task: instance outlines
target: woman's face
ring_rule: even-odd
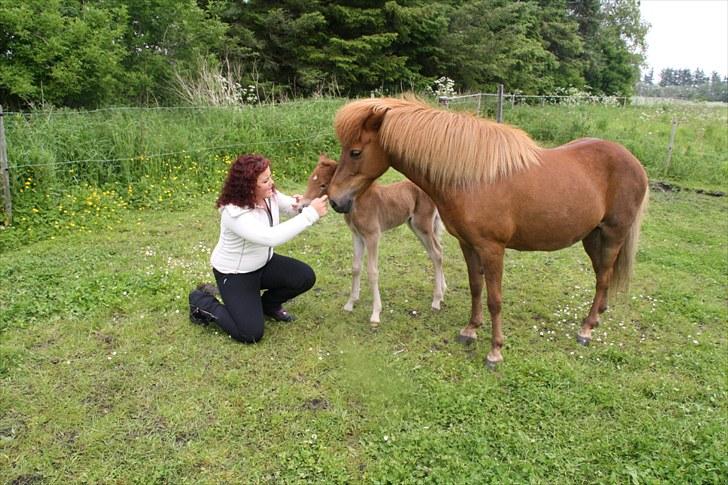
[[[258,176],[256,185],[255,194],[255,198],[257,203],[262,203],[265,198],[270,198],[273,194],[273,187],[274,183],[273,181],[270,167],[268,167]]]

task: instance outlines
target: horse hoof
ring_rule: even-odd
[[[576,339],[577,343],[583,346],[587,346],[590,344],[591,338],[587,337],[584,337],[578,334],[577,333]]]
[[[476,338],[460,334],[457,337],[457,341],[462,344],[465,345],[469,345],[476,341]]]
[[[490,359],[486,358],[485,363],[486,368],[492,371],[496,370],[498,365],[499,361],[491,361]]]

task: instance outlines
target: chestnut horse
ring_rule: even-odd
[[[465,114],[435,109],[416,99],[375,98],[358,100],[345,104],[336,114],[334,125],[342,150],[337,171],[328,189],[331,206],[338,212],[349,212],[353,199],[391,166],[412,180],[432,198],[447,229],[458,240],[467,265],[471,295],[471,314],[469,322],[460,332],[458,339],[467,343],[477,338],[476,331],[483,323],[481,295],[484,282],[487,288],[487,303],[492,325],[491,347],[485,363],[491,368],[502,359],[501,283],[505,248],[525,251],[562,249],[581,240],[596,274],[596,290],[592,306],[577,335],[577,342],[587,346],[601,314],[606,310],[608,288],[626,288],[636,252],[642,215],[648,199],[648,183],[646,173],[638,160],[620,144],[596,139],[580,139],[552,149],[541,148],[521,129]]]
[[[408,180],[386,185],[372,184],[354,198],[351,209],[345,216],[345,220],[353,236],[353,246],[352,285],[350,296],[344,307],[346,311],[352,311],[355,303],[359,299],[360,289],[361,263],[364,249],[367,253],[367,269],[370,285],[373,295],[373,305],[370,322],[379,323],[382,306],[378,283],[378,244],[383,232],[406,222],[425,248],[433,264],[434,270],[434,289],[431,307],[439,311],[446,285],[442,265],[442,249],[439,238],[441,230],[441,223],[436,207],[430,198],[419,188]],[[301,205],[307,205],[312,199],[327,194],[328,187],[337,167],[337,163],[322,154],[318,163],[309,177],[306,191],[301,200]]]

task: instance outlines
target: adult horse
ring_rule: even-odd
[[[496,123],[470,115],[435,109],[415,99],[374,98],[353,101],[343,106],[336,114],[334,126],[342,148],[338,168],[328,189],[331,205],[338,212],[349,212],[354,197],[392,166],[424,190],[434,201],[447,230],[458,239],[467,266],[471,293],[471,314],[469,322],[460,332],[459,339],[463,343],[474,340],[483,321],[481,295],[484,282],[487,288],[487,303],[492,325],[491,347],[486,362],[491,367],[502,360],[501,285],[505,248],[527,251],[562,249],[581,240],[596,274],[596,291],[592,306],[577,335],[577,342],[587,346],[601,314],[607,309],[607,289],[626,287],[636,253],[642,215],[648,199],[647,176],[639,161],[620,144],[596,139],[581,139],[553,149],[541,148],[524,132],[514,127]]]

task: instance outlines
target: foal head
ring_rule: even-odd
[[[333,177],[337,167],[337,162],[328,158],[325,154],[321,154],[318,162],[308,179],[306,190],[301,199],[300,203],[302,207],[308,205],[314,199],[328,194],[328,187],[330,182]]]

